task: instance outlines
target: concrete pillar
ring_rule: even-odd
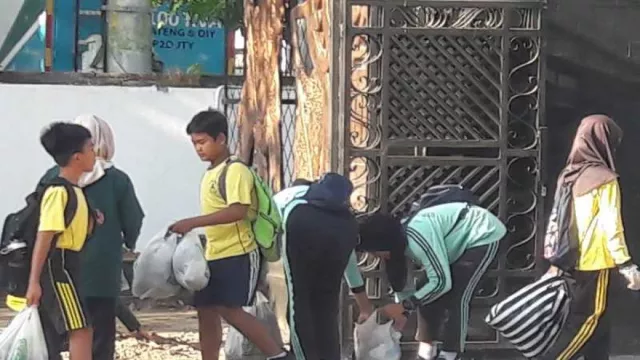
[[[108,29],[107,36],[106,72],[113,73],[148,74],[152,72],[152,35],[151,0],[108,0],[106,9]]]

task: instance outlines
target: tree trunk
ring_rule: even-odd
[[[284,9],[283,0],[258,0],[256,6],[254,0],[244,0],[244,20],[246,36],[245,54],[246,58],[245,79],[243,86],[239,111],[238,124],[239,136],[239,155],[242,160],[248,162],[252,159],[259,175],[268,181],[275,191],[281,190],[281,141],[280,132],[281,98],[279,70],[279,56],[281,45]]]
[[[294,147],[294,157],[295,161],[294,172],[296,178],[316,179],[330,168],[330,158],[329,111],[330,79],[329,75],[330,55],[330,10],[331,2],[327,0],[308,0],[293,8],[291,13],[293,58],[294,71],[296,78],[297,102]]]
[[[248,163],[251,158],[261,178],[268,180],[274,191],[281,190],[281,139],[280,134],[281,96],[279,70],[279,58],[283,28],[284,0],[258,0],[254,7],[254,0],[244,0],[244,27],[246,43],[245,50],[245,80],[243,86],[238,118],[239,142],[239,156]],[[261,276],[261,290],[267,293],[277,315],[283,338],[289,338],[286,317],[287,295],[282,262],[267,263]]]

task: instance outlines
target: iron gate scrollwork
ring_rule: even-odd
[[[343,20],[340,48],[333,49],[341,54],[339,73],[345,80],[335,90],[333,99],[341,99],[333,126],[340,129],[342,137],[333,150],[340,153],[334,165],[350,176],[356,187],[351,201],[354,209],[362,215],[378,211],[405,214],[411,203],[430,185],[458,181],[474,190],[484,206],[494,212],[507,224],[508,232],[499,255],[475,295],[469,334],[470,347],[480,342],[484,348],[505,346],[501,339],[485,325],[482,318],[489,306],[529,281],[534,275],[539,241],[542,234],[542,138],[544,123],[543,43],[541,33],[543,3],[534,1],[479,1],[343,0],[340,6]],[[362,258],[369,296],[378,304],[390,301],[388,286],[375,259]],[[350,299],[346,296],[343,317],[343,341],[351,342],[353,312]],[[402,340],[408,347],[413,341],[415,321],[411,321]]]

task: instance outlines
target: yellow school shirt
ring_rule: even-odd
[[[55,232],[59,234],[56,243],[56,247],[60,249],[64,249],[78,252],[83,248],[89,232],[89,211],[86,199],[82,190],[77,187],[73,187],[77,198],[77,210],[69,226],[65,226],[64,212],[68,199],[68,194],[64,187],[60,186],[52,186],[47,189],[44,194],[41,203],[40,212],[39,232]]]
[[[621,213],[621,200],[618,182],[614,180],[599,187],[584,195],[574,198],[575,213],[580,243],[580,257],[578,263],[578,270],[588,271],[612,268],[627,262],[630,258],[625,239]]]
[[[249,217],[234,223],[211,226],[204,228],[207,240],[205,256],[208,261],[231,257],[246,254],[256,249],[257,247],[251,225],[251,220],[255,218],[257,201],[255,195],[253,174],[247,166],[241,163],[232,163],[228,165],[226,176],[226,189],[227,201],[225,202],[220,193],[218,181],[222,171],[227,164],[224,162],[208,170],[202,178],[201,187],[201,211],[203,215],[211,214],[226,208],[232,204],[250,205]]]

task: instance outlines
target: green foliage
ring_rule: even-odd
[[[191,16],[203,21],[210,21],[215,20],[221,22],[227,29],[236,29],[242,27],[243,23],[243,0],[152,0],[152,5],[157,6],[168,3],[172,12],[179,11],[187,12]]]

